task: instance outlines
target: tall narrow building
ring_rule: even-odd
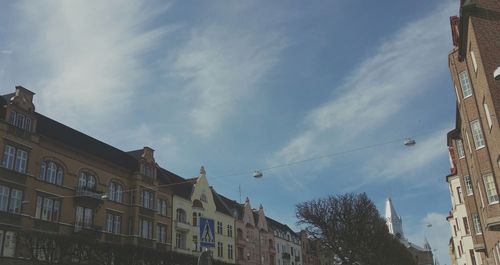
[[[500,1],[486,0],[464,0],[456,2],[459,9],[459,15],[450,18],[453,47],[449,54],[449,67],[456,95],[456,119],[455,128],[447,134],[447,139],[452,165],[449,180],[457,178],[458,182],[450,192],[452,196],[463,200],[458,204],[463,204],[465,211],[463,222],[470,224],[471,229],[465,233],[472,237],[473,251],[464,253],[471,260],[476,255],[476,264],[500,264],[500,208],[498,192],[498,184],[500,180],[500,129],[499,125],[500,111]],[[457,225],[464,229],[464,223],[457,219]]]
[[[399,238],[404,238],[404,236],[402,224],[402,218],[398,215],[397,214],[394,208],[391,198],[387,198],[386,203],[385,213],[385,217],[386,223],[390,233],[394,235]]]

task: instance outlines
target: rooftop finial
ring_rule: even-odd
[[[204,166],[201,166],[200,171],[200,175],[206,175],[206,170],[205,172]]]

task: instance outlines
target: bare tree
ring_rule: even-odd
[[[313,236],[319,239],[322,244],[323,255],[332,260],[337,264],[348,265],[379,265],[415,264],[415,260],[409,252],[397,239],[390,235],[384,221],[373,203],[365,193],[357,194],[350,193],[304,202],[296,205],[296,215],[299,220],[298,224],[307,225],[306,230]]]

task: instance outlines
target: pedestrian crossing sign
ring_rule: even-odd
[[[214,248],[215,246],[214,222],[214,220],[201,217],[200,216],[199,223],[199,229],[200,247],[207,247]]]

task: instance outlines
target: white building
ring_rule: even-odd
[[[463,190],[460,183],[460,176],[453,174],[446,177],[449,186],[451,197],[452,208],[447,219],[450,225],[452,237],[450,241],[451,254],[451,259],[453,260],[453,264],[462,265],[479,265],[483,264],[480,255],[474,251],[474,246],[471,232],[474,228],[470,226],[471,224],[467,217],[466,207],[464,203],[464,196],[469,196],[473,195],[472,186],[467,187]]]
[[[302,265],[301,242],[300,235],[296,233],[286,225],[278,222],[270,218],[267,218],[267,222],[270,230],[273,232],[276,246],[276,265]]]

